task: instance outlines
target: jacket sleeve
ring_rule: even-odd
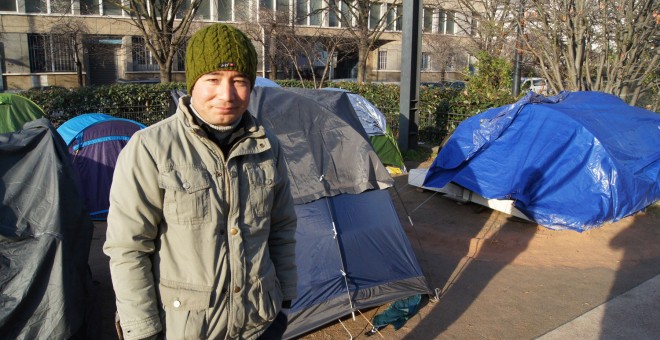
[[[158,168],[139,137],[139,134],[135,134],[121,152],[117,161],[110,193],[110,204],[106,240],[103,250],[110,258],[110,269],[119,317],[124,336],[126,340],[144,338],[159,333],[162,329],[152,271],[151,255],[154,251],[154,241],[158,234],[158,225],[161,218],[162,196],[158,183]]]
[[[281,285],[285,301],[295,299],[297,290],[297,269],[295,259],[295,233],[297,225],[297,219],[292,198],[287,168],[283,154],[278,142],[275,138],[271,138],[271,142],[275,154],[277,170],[277,175],[280,179],[275,187],[275,192],[274,201],[271,213],[271,230],[269,238],[269,248],[272,260],[275,266],[278,279]]]

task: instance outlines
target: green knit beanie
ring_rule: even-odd
[[[189,40],[186,52],[186,60],[185,69],[188,94],[192,94],[192,89],[196,81],[204,74],[220,70],[229,70],[241,72],[248,76],[253,89],[255,83],[257,64],[257,56],[256,51],[250,39],[242,32],[233,26],[219,23],[204,28],[195,32]]]

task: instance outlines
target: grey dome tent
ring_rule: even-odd
[[[18,128],[0,134],[0,272],[0,333],[4,339],[45,339],[92,338],[89,315],[93,304],[91,298],[91,273],[87,264],[93,230],[93,226],[87,215],[64,142],[46,118],[28,119]],[[20,112],[21,117],[38,116],[40,107],[36,113]],[[1,113],[21,111],[25,108],[14,108]],[[37,105],[27,105],[33,108]]]
[[[248,110],[268,129],[276,134],[282,145],[288,168],[298,221],[296,236],[296,259],[298,267],[298,296],[293,302],[288,315],[289,323],[285,338],[298,336],[361,309],[377,306],[400,299],[431,292],[400,222],[387,188],[393,186],[393,181],[371,146],[367,135],[357,117],[351,110],[331,109],[306,96],[281,88],[254,88]],[[319,96],[337,95],[329,91],[318,91]]]

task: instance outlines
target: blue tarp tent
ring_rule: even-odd
[[[79,174],[80,183],[85,197],[85,202],[93,220],[106,220],[109,205],[109,191],[116,162],[119,153],[129,140],[133,133],[145,127],[143,124],[128,119],[118,118],[109,115],[97,113],[91,113],[77,116],[63,123],[57,130],[64,140],[68,148],[74,167]]]
[[[428,172],[423,186],[440,189],[450,181],[489,199],[513,199],[515,206],[533,221],[549,228],[583,231],[610,221],[615,221],[639,211],[660,198],[660,114],[628,105],[617,97],[599,92],[563,92],[556,96],[547,98],[530,92],[527,96],[514,104],[488,110],[470,118],[460,124],[434,161]]]

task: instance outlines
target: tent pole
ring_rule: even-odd
[[[332,221],[333,234],[334,234],[333,238],[335,239],[338,252],[340,256],[341,267],[340,271],[344,280],[345,285],[350,308],[353,320],[355,320],[355,314],[354,307],[350,293],[350,290],[344,265],[344,261],[339,243],[339,238],[338,233],[336,227],[336,221],[330,201],[332,198],[330,195],[330,191],[328,187],[328,183],[325,179],[323,174],[319,177],[319,181],[323,182],[324,188],[326,191],[326,205]]]

